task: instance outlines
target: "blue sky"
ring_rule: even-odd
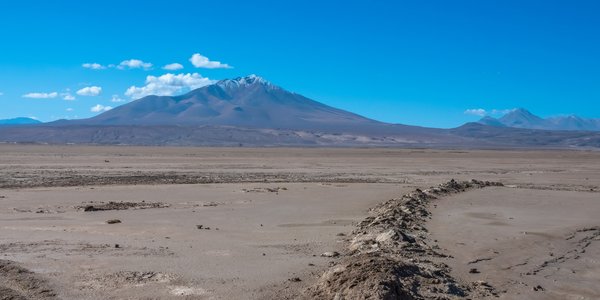
[[[541,116],[568,114],[600,118],[600,1],[260,1],[22,1],[0,2],[0,118],[32,116],[44,121],[66,118],[91,117],[107,107],[113,107],[149,92],[175,94],[212,80],[257,74],[278,85],[321,102],[383,121],[435,127],[454,127],[480,117],[464,113],[467,109],[503,110],[522,106]],[[96,63],[106,68],[97,70],[82,67],[86,63]],[[176,70],[164,70],[164,65],[178,63],[184,68]],[[189,59],[198,52],[195,65]]]

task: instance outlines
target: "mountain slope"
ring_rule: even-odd
[[[547,125],[545,120],[541,118],[522,108],[520,108],[511,111],[499,119],[499,122],[503,124],[508,127],[522,128],[537,129],[544,129]]]
[[[8,119],[4,119],[0,120],[0,126],[20,125],[25,125],[38,124],[43,123],[38,120],[32,119],[33,118],[19,117],[18,118]]]
[[[527,129],[556,130],[581,131],[600,131],[600,119],[586,119],[575,116],[563,116],[547,118],[541,118],[522,108],[519,108],[511,111],[505,115],[498,119],[488,116],[483,117],[478,123],[490,126],[499,127],[507,127]]]
[[[572,116],[552,117],[545,120],[552,124],[552,128],[563,130],[579,130],[600,131],[600,119],[585,119],[577,116],[571,115]]]
[[[486,116],[484,117],[477,122],[484,125],[485,125],[497,127],[506,127],[506,125],[504,124],[499,120],[495,118],[488,116]]]
[[[203,87],[180,96],[148,96],[121,106],[89,119],[77,121],[78,124],[101,125],[155,125],[232,126],[252,128],[295,129],[337,129],[384,124],[346,111],[334,108],[280,88],[255,75],[220,81],[215,84]]]
[[[481,145],[489,145],[500,148],[565,148],[569,149],[580,148],[600,148],[600,132],[580,131],[526,129],[522,128],[488,126],[480,123],[468,123],[460,127],[448,130],[453,135],[474,140]]]

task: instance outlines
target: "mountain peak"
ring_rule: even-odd
[[[541,127],[544,121],[543,119],[533,114],[527,110],[523,108],[518,108],[511,111],[499,119],[502,123],[510,127],[535,128]]]
[[[268,81],[261,77],[254,74],[249,75],[244,77],[239,77],[232,79],[225,79],[218,82],[215,84],[223,88],[235,88],[251,86],[256,85],[262,85],[271,88],[275,86]]]

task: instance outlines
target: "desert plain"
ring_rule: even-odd
[[[481,180],[502,183],[438,197],[427,202],[427,217],[420,230],[428,249],[436,249],[435,263],[445,265],[449,276],[466,285],[473,283],[489,287],[490,293],[466,294],[438,291],[448,298],[551,299],[600,299],[600,152],[575,150],[455,150],[364,148],[219,148],[21,145],[5,144],[0,145],[0,299],[291,299],[312,298],[309,292],[338,261],[352,259],[347,249],[358,226],[380,203],[450,181]]]

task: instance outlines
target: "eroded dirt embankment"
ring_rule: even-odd
[[[444,299],[460,298],[468,296],[472,298],[495,296],[497,292],[493,287],[484,282],[462,282],[450,275],[450,268],[439,260],[447,256],[440,252],[434,241],[428,239],[427,230],[424,225],[431,214],[427,208],[431,201],[447,195],[490,186],[501,186],[501,183],[475,180],[459,182],[452,180],[439,186],[424,190],[418,189],[399,198],[393,199],[379,205],[370,211],[370,216],[361,222],[348,240],[347,251],[339,261],[322,275],[315,285],[309,288],[304,295],[307,299]]]
[[[26,269],[14,262],[7,260],[0,260],[0,300],[50,300],[57,299],[56,294],[48,284],[45,279]]]

